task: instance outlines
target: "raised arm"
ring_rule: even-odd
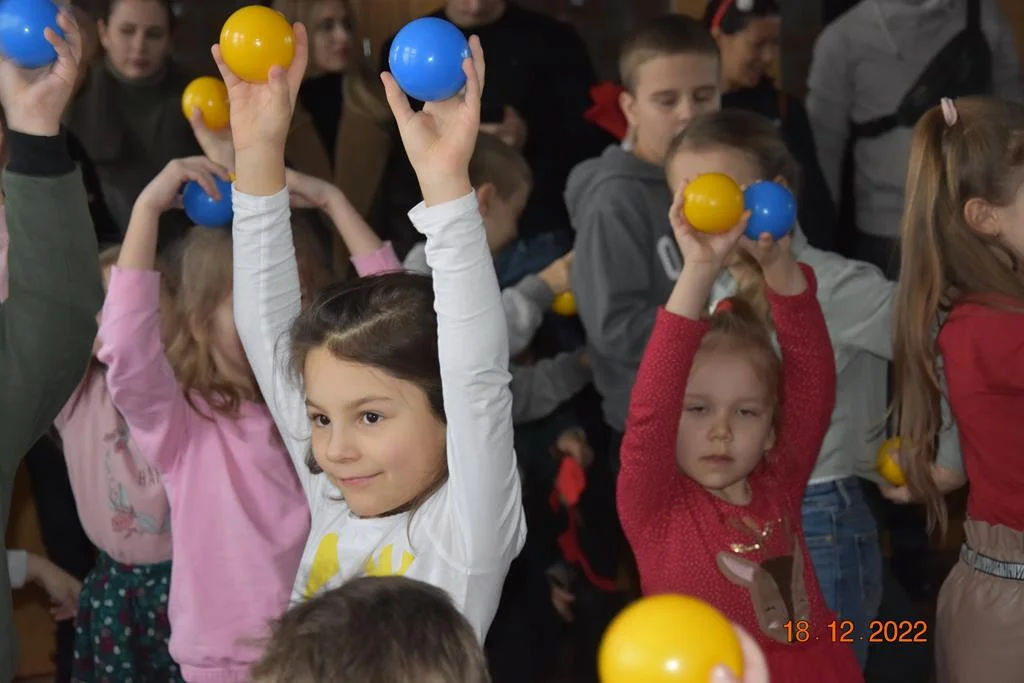
[[[814,272],[809,266],[793,264],[775,278],[771,268],[765,270],[767,296],[782,355],[779,432],[776,446],[788,472],[788,480],[798,500],[801,495],[819,454],[824,436],[829,426],[836,396],[836,375],[834,353],[821,307],[816,296],[816,281]]]
[[[84,374],[96,331],[95,316],[103,302],[95,237],[83,182],[72,161],[59,122],[77,79],[82,50],[81,35],[70,14],[63,11],[58,21],[68,40],[53,36],[58,59],[52,66],[37,70],[19,70],[10,60],[0,60],[0,102],[6,115],[9,162],[3,174],[9,242],[9,298],[0,305],[0,423],[3,435],[0,467],[11,469],[51,422]]]

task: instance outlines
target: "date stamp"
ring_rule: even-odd
[[[821,641],[837,643],[850,643],[865,641],[872,643],[928,643],[928,623],[922,620],[915,621],[903,620],[874,620],[870,621],[866,632],[859,632],[856,624],[849,620],[838,620],[830,622],[821,633],[813,633],[809,621],[787,621],[785,627],[787,638],[791,643],[804,643],[814,641]]]

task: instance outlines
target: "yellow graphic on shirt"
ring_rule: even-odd
[[[339,538],[336,533],[328,533],[321,539],[306,583],[305,597],[310,598],[316,594],[335,576],[340,572],[340,566],[338,560],[338,544]]]
[[[409,569],[416,558],[410,552],[403,550],[402,553],[401,563],[397,569],[394,567],[393,558],[394,547],[391,543],[383,548],[376,560],[372,557],[367,560],[364,569],[366,575],[379,577],[386,576],[404,576]]]

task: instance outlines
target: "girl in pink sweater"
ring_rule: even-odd
[[[113,268],[101,320],[99,361],[107,365],[107,386],[141,453],[161,475],[169,495],[174,552],[169,609],[171,629],[170,651],[186,681],[204,683],[244,681],[269,623],[283,612],[309,529],[309,513],[303,493],[274,423],[258,392],[236,332],[232,310],[232,245],[229,231],[197,228],[190,232],[183,251],[175,331],[165,351],[161,338],[160,275],[154,268],[159,215],[176,204],[183,183],[196,180],[210,195],[218,195],[212,177],[228,173],[205,158],[174,160],[147,186],[136,202],[118,262]]]

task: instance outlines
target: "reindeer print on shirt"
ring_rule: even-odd
[[[792,532],[788,521],[769,522],[762,528],[752,518],[744,517],[741,522],[735,519],[729,520],[730,526],[754,539],[751,545],[733,543],[729,552],[723,551],[717,554],[717,565],[724,575],[733,583],[748,589],[760,627],[767,636],[781,643],[790,643],[785,626],[786,622],[810,621],[809,602],[805,586],[803,557],[797,536]],[[778,540],[786,551],[766,557],[759,563],[741,556],[747,553],[766,550],[767,541],[773,537],[776,529],[780,532]]]

